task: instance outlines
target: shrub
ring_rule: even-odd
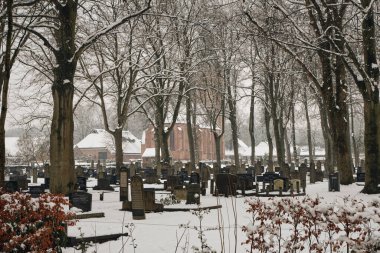
[[[373,201],[366,204],[356,199],[345,198],[332,204],[323,203],[320,198],[315,198],[306,197],[302,198],[274,198],[264,202],[257,198],[247,200],[249,207],[247,211],[252,214],[252,222],[242,229],[246,233],[247,239],[244,243],[250,245],[250,250],[258,252],[372,252],[371,250],[377,247],[380,224],[380,214],[378,210],[379,205],[378,201]]]
[[[71,213],[64,212],[64,205],[68,206],[68,200],[63,197],[63,195],[43,194],[38,198],[31,198],[30,194],[18,193],[4,193],[0,188],[0,252],[60,252],[65,242],[66,235],[65,228],[65,222],[69,220],[73,217]]]

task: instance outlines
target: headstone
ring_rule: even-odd
[[[121,167],[120,170],[120,189],[119,200],[122,201],[128,201],[128,169],[125,167]]]
[[[253,166],[249,166],[247,169],[247,174],[254,176],[255,176],[255,168]]]
[[[136,175],[131,178],[131,187],[132,207],[132,213],[133,219],[138,220],[145,219],[144,199],[143,192],[143,182],[141,177],[137,175]]]
[[[77,176],[77,181],[78,189],[82,191],[86,191],[87,193],[87,179],[88,178],[84,177]]]
[[[221,174],[216,174],[216,189],[218,190],[218,194],[222,194],[226,196],[227,196],[231,195],[236,196],[237,176],[235,175],[224,173],[219,173]]]
[[[361,172],[358,172],[356,175],[356,182],[365,182],[365,173]]]
[[[92,194],[85,192],[74,192],[70,194],[69,195],[69,201],[72,206],[80,209],[84,212],[88,212],[92,210]]]
[[[167,181],[165,182],[167,182],[166,186],[166,190],[170,191],[174,190],[177,185],[179,185],[179,176],[168,176]]]
[[[14,176],[16,175],[11,175],[9,179],[9,181],[16,181],[17,183],[17,189],[18,187],[17,191],[21,190],[19,189],[26,190],[28,189],[28,180],[26,175],[22,175]]]
[[[45,178],[50,178],[50,165],[48,164],[44,164],[44,174]]]
[[[290,172],[291,170],[288,164],[286,162],[283,167],[280,171],[280,175],[283,177],[288,178],[290,178]]]
[[[136,165],[133,163],[132,162],[129,166],[129,177],[133,177],[132,176],[136,175]]]
[[[20,190],[19,185],[18,187],[18,182],[16,181],[4,181],[4,190],[5,192],[9,192],[12,193]]]
[[[295,171],[295,164],[293,161],[290,166],[290,171],[292,171],[290,172]]]
[[[33,183],[36,184],[37,182],[37,167],[33,167],[32,170]]]
[[[185,164],[185,170],[187,171],[188,175],[190,175],[192,171],[191,164],[190,162],[189,162]]]
[[[188,183],[193,184],[200,184],[200,177],[199,173],[196,172],[192,172],[190,176],[190,182]]]
[[[299,168],[299,173],[301,184],[301,188],[307,187],[306,186],[306,180],[307,168],[305,163],[302,163]]]
[[[365,161],[366,160],[362,159],[360,161],[360,166],[361,168],[365,168]]]
[[[282,167],[277,166],[274,168],[275,172],[280,172],[281,168]]]
[[[37,198],[42,194],[46,191],[45,190],[44,186],[29,186],[29,190],[28,192],[31,196],[33,198]]]
[[[92,188],[95,190],[99,190],[114,191],[114,188],[110,186],[110,182],[109,179],[105,178],[99,178],[97,184],[98,185]]]
[[[316,171],[314,162],[311,162],[310,165],[310,183],[313,184],[316,182]]]
[[[282,179],[275,179],[273,182],[273,187],[274,191],[279,191],[280,189],[283,190],[284,188],[284,180]]]
[[[210,167],[204,164],[203,164],[201,168],[200,166],[200,175],[201,181],[208,182],[206,181],[210,180]]]
[[[328,185],[329,191],[340,191],[340,181],[339,174],[340,173],[337,172],[329,174],[329,178]]]
[[[143,196],[144,202],[144,211],[147,212],[152,212],[163,211],[163,204],[161,204],[155,203],[155,189],[153,188],[145,188],[144,191],[144,198]]]
[[[358,166],[360,167],[357,167],[357,171],[355,172],[359,173],[362,173],[363,171],[362,167]]]
[[[299,192],[300,194],[301,182],[299,179],[293,179],[291,180],[290,181],[291,189],[293,189],[293,191],[296,190],[298,194]]]
[[[187,187],[187,195],[186,204],[200,204],[200,199],[201,189],[199,184],[189,184]]]

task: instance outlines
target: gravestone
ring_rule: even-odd
[[[36,184],[37,182],[37,167],[33,167],[32,170],[33,183]]]
[[[86,191],[87,193],[87,179],[88,178],[84,177],[77,176],[77,181],[78,189],[82,191]]]
[[[119,200],[122,201],[128,201],[128,169],[125,167],[121,167],[120,170],[120,189]]]
[[[274,171],[279,173],[281,169],[281,167],[277,166],[275,166]]]
[[[133,163],[132,162],[129,166],[129,177],[135,176],[136,174],[136,165]]]
[[[186,204],[200,204],[200,199],[201,189],[199,184],[189,184],[187,187],[187,193]]]
[[[185,164],[185,170],[187,171],[188,175],[190,175],[192,171],[191,164],[190,162],[189,162]]]
[[[273,182],[273,190],[276,191],[284,190],[284,180],[282,179],[275,179]]]
[[[85,192],[74,192],[70,194],[69,195],[69,201],[72,206],[80,209],[84,212],[88,212],[92,210],[92,194]]]
[[[255,176],[255,167],[251,166],[250,165],[247,169],[247,174],[254,176]]]
[[[16,181],[4,181],[4,191],[7,192],[12,193],[20,190],[19,185],[18,187],[18,182]]]
[[[227,196],[231,195],[236,196],[237,176],[235,175],[224,173],[219,173],[221,174],[216,174],[215,181],[216,179],[216,189],[218,190],[218,194],[223,194],[221,195]]]
[[[147,212],[156,212],[163,211],[163,204],[161,204],[155,203],[155,189],[153,188],[145,188],[144,191],[144,198],[143,196],[144,202],[144,211]]]
[[[206,185],[209,179],[210,181],[210,167],[204,164],[200,169],[200,177],[202,182],[206,182]]]
[[[181,171],[177,173],[179,174],[177,174],[179,178],[179,185],[184,185],[185,181],[188,181],[189,179],[188,172],[184,170]]]
[[[98,178],[97,186],[93,187],[94,190],[99,190],[114,191],[114,188],[110,186],[110,182],[109,179],[105,178]]]
[[[362,159],[360,161],[360,166],[361,168],[365,168],[365,161],[366,160]]]
[[[299,174],[300,178],[299,178],[301,182],[301,188],[305,188],[306,186],[306,182],[307,168],[305,163],[302,163],[299,168]],[[305,160],[307,160],[306,158]]]
[[[339,174],[340,173],[337,172],[329,174],[329,178],[328,185],[329,191],[340,191],[340,181]]]
[[[146,168],[145,170],[144,168],[145,183],[148,184],[153,184],[160,183],[159,178],[155,169],[150,168]]]
[[[293,191],[297,191],[297,193],[300,193],[301,184],[301,180],[297,179],[293,179],[291,180],[290,181],[291,189],[293,189]]]
[[[283,167],[280,171],[280,175],[285,178],[290,178],[290,174],[291,168],[290,170],[289,164],[285,163]]]
[[[295,164],[293,161],[290,166],[290,172],[295,171]]]
[[[190,182],[188,183],[193,184],[200,184],[200,177],[199,173],[196,172],[192,172],[190,175]]]
[[[356,182],[365,182],[365,173],[361,172],[357,172],[359,173],[356,173]]]
[[[360,167],[357,167],[357,173],[362,173],[363,171],[362,167],[358,166]]]
[[[132,213],[133,219],[138,220],[145,219],[144,199],[143,190],[143,182],[141,177],[137,175],[136,175],[131,178],[131,187],[132,207]]]
[[[11,175],[9,179],[9,181],[16,181],[17,183],[17,189],[18,187],[17,191],[21,190],[19,189],[26,190],[28,189],[28,180],[26,175],[20,175],[14,176],[16,175]]]
[[[311,162],[310,165],[310,183],[313,184],[316,182],[316,171],[314,162]]]
[[[170,191],[174,190],[177,185],[179,185],[179,180],[180,182],[179,176],[168,176],[166,184],[166,190]]]
[[[29,190],[28,192],[31,196],[33,198],[37,198],[42,194],[46,191],[45,190],[44,186],[29,186]]]
[[[45,189],[49,189],[50,187],[50,168],[49,164],[45,164],[44,167],[44,173],[45,183],[44,183],[45,185]]]

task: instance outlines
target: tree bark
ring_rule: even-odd
[[[191,97],[190,93],[189,93],[186,99],[186,119],[187,131],[189,148],[190,156],[190,163],[192,170],[193,168],[194,171],[196,162],[195,159],[195,148],[194,141],[193,128],[196,128],[195,122],[192,122],[192,113],[191,115],[192,108]],[[194,126],[192,126],[193,124],[191,123],[194,123]]]
[[[270,114],[267,108],[265,106],[264,113],[265,123],[267,140],[269,149],[268,160],[268,169],[269,171],[273,171],[273,144],[271,135],[270,130]]]
[[[254,96],[255,82],[254,77],[252,77],[251,93],[250,106],[249,126],[249,132],[251,143],[251,157],[250,161],[252,166],[254,164],[256,159],[255,150],[255,143],[256,145],[255,138],[255,111],[254,113],[255,107],[255,94]]]
[[[57,62],[54,71],[54,79],[52,87],[53,103],[53,114],[51,126],[50,145],[50,160],[51,164],[50,175],[50,191],[53,193],[60,193],[67,194],[73,192],[76,181],[74,168],[73,135],[74,128],[73,117],[74,76],[77,62],[74,58],[76,48],[75,41],[77,10],[77,1],[67,1],[66,5],[62,5],[58,11],[58,17],[61,25],[54,35],[58,45],[58,49],[55,53]]]
[[[123,150],[123,138],[122,133],[123,135],[123,130],[122,128],[118,128],[114,130],[113,136],[115,144],[115,157],[117,174],[119,173],[120,169],[123,165],[123,157],[124,159]]]
[[[311,133],[311,127],[309,114],[308,109],[308,100],[306,91],[306,87],[304,90],[304,100],[305,114],[307,126],[307,138],[308,142],[309,158],[309,163],[312,163],[314,159],[313,158],[312,140]]]
[[[292,138],[293,152],[293,156],[294,162],[296,161],[298,157],[297,152],[296,140],[295,131],[295,110],[294,101],[291,105],[291,113],[292,129]]]

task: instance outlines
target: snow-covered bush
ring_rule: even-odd
[[[345,198],[332,204],[323,203],[321,198],[311,198],[306,196],[302,198],[272,198],[265,202],[257,198],[253,198],[246,201],[249,206],[247,212],[252,213],[252,222],[242,228],[248,238],[244,243],[250,245],[250,248],[256,252],[369,252],[376,247],[378,239],[380,226],[379,201],[374,201],[366,204],[356,199]]]
[[[61,195],[43,194],[38,198],[31,198],[30,194],[17,193],[5,193],[0,190],[0,252],[60,252],[60,248],[63,244],[66,236],[65,231],[65,222],[72,218],[72,214],[64,212],[64,205],[68,206],[68,200]]]

